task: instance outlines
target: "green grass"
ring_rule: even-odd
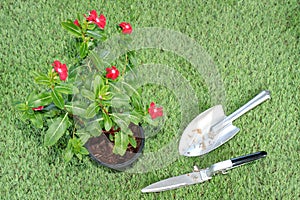
[[[259,2],[230,0],[222,1],[140,1],[95,1],[55,0],[51,1],[41,0],[3,0],[0,4],[0,31],[2,38],[0,42],[1,117],[0,130],[0,199],[245,199],[300,199],[299,178],[300,147],[299,143],[300,69],[299,61],[300,11],[299,2],[295,0],[288,1],[264,0]],[[24,100],[26,95],[36,88],[30,70],[46,72],[53,60],[58,59],[68,64],[68,44],[71,37],[60,27],[60,22],[68,18],[75,18],[77,13],[85,13],[92,9],[101,10],[108,19],[107,30],[112,33],[116,23],[123,21],[130,21],[134,28],[157,27],[178,31],[191,38],[211,56],[222,78],[226,95],[225,112],[229,114],[241,106],[263,89],[270,89],[273,98],[234,122],[241,130],[233,139],[214,151],[200,158],[180,157],[172,163],[160,169],[140,174],[118,173],[96,165],[86,157],[82,162],[74,160],[68,165],[63,162],[61,151],[42,147],[44,130],[35,129],[31,125],[22,123],[12,105],[12,100]],[[147,140],[145,152],[156,151],[171,141],[179,140],[182,129],[197,114],[212,106],[209,89],[201,75],[194,71],[190,62],[171,52],[163,52],[157,49],[145,49],[138,51],[142,63],[157,63],[169,66],[185,78],[193,89],[199,106],[190,111],[182,109],[179,105],[177,97],[172,90],[159,86],[149,85],[149,91],[144,94],[163,105],[167,114],[164,125],[158,135]],[[190,172],[195,164],[201,167],[206,167],[216,162],[260,150],[266,150],[269,154],[266,159],[233,170],[227,175],[218,175],[207,183],[155,194],[143,194],[139,191],[147,185],[165,178]],[[163,160],[178,153],[176,147],[165,153]]]

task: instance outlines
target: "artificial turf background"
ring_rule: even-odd
[[[222,1],[122,1],[28,0],[3,0],[0,4],[1,61],[0,65],[1,95],[0,152],[0,199],[201,199],[300,199],[299,155],[300,151],[299,126],[300,72],[299,65],[300,5],[298,0],[285,1],[265,0],[259,2],[230,0]],[[230,114],[262,90],[269,89],[273,98],[234,122],[241,130],[233,139],[216,150],[200,158],[179,157],[176,161],[158,170],[140,174],[117,173],[97,165],[86,158],[81,162],[75,159],[69,164],[64,163],[59,150],[42,147],[44,131],[23,123],[17,118],[17,114],[12,105],[12,100],[23,100],[28,93],[36,88],[30,71],[34,70],[46,72],[53,60],[58,59],[68,64],[68,43],[70,36],[61,28],[60,23],[68,18],[74,19],[77,13],[85,13],[93,9],[103,12],[108,20],[107,31],[112,32],[116,23],[123,21],[129,21],[134,28],[159,27],[179,31],[196,41],[212,58],[222,78],[226,94],[226,113]],[[229,174],[216,176],[210,182],[156,194],[142,194],[140,190],[151,183],[173,176],[190,172],[194,164],[204,168],[216,162],[260,150],[266,150],[269,154],[267,158],[258,162],[232,170]],[[141,50],[140,57],[143,63],[153,63],[166,64],[181,74],[195,90],[199,105],[192,113],[187,121],[211,106],[210,94],[200,74],[193,71],[189,62],[172,53],[155,50]],[[172,91],[159,87],[153,86],[146,95],[163,105],[167,114],[165,124],[158,136],[149,139],[146,143],[145,151],[155,151],[174,137],[179,138],[181,133],[177,133],[181,118],[182,112]]]

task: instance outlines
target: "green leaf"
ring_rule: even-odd
[[[122,91],[120,87],[119,88],[120,84],[119,83],[115,84],[116,83],[109,83],[110,87],[111,87],[113,92],[116,93],[121,93]]]
[[[111,128],[113,124],[112,120],[111,119],[107,114],[103,112],[104,127],[106,131],[109,131]]]
[[[75,101],[73,102],[69,102],[71,103],[65,104],[65,106],[66,110],[74,115],[80,116],[83,117],[85,116],[86,112],[87,105],[83,102]]]
[[[43,113],[43,116],[47,118],[52,118],[59,114],[60,111],[57,109],[53,109],[48,111],[47,111]]]
[[[78,63],[77,59],[79,58],[75,58],[74,61],[76,64],[71,65],[68,69],[68,80],[71,80],[77,77],[77,75],[80,75],[82,71],[83,68],[85,68],[85,66],[81,65],[78,64],[77,61]]]
[[[82,42],[81,46],[80,44],[80,49],[79,50],[80,56],[81,58],[85,58],[87,56],[88,52],[88,43],[86,42]]]
[[[113,151],[113,153],[118,154],[122,156],[125,154],[129,143],[129,139],[128,135],[123,133],[123,132],[120,131],[115,134],[115,143]]]
[[[66,161],[70,161],[74,154],[81,160],[82,159],[82,155],[87,155],[89,154],[88,150],[84,147],[82,141],[80,139],[76,138],[71,138],[68,143],[66,151],[65,158]]]
[[[76,37],[82,37],[81,29],[77,26],[71,21],[66,21],[68,22],[62,22],[61,24],[64,29],[68,31],[68,32]]]
[[[130,136],[129,138],[129,142],[132,146],[132,147],[136,148],[137,147],[137,143],[135,139],[135,138]]]
[[[106,100],[106,101],[111,99],[113,97],[111,92],[109,92],[109,85],[103,85],[100,89],[100,91],[98,95],[102,97],[101,98],[102,100]]]
[[[102,116],[100,119],[97,115],[97,118],[95,120],[89,121],[89,122],[85,124],[85,131],[89,133],[90,135],[91,136],[96,137],[102,134],[103,129],[104,125],[101,126],[99,122],[103,121],[103,120]]]
[[[110,141],[114,141],[114,136],[111,134],[109,134],[109,139]]]
[[[81,87],[81,91],[83,88],[92,92],[93,92],[93,79],[89,78],[90,75],[87,76],[84,76],[85,79],[80,78],[82,79],[79,80],[86,80],[84,81],[84,85],[85,86]]]
[[[101,86],[99,94],[103,97],[107,95],[109,89],[109,85],[102,85],[102,88]]]
[[[100,108],[97,104],[93,103],[91,104],[90,104],[86,110],[85,116],[87,119],[92,118],[96,115]]]
[[[132,111],[130,115],[127,117],[129,117],[131,122],[137,125],[142,121],[142,117],[143,117],[141,114],[134,110],[135,111]]]
[[[104,86],[103,78],[102,80],[101,76],[97,75],[94,80],[93,85],[94,90],[94,94],[98,94],[100,89],[103,84]]]
[[[89,57],[96,68],[101,71],[101,70],[105,70],[106,69],[102,66],[106,66],[105,65],[102,59],[101,60],[101,56],[99,56],[99,54],[94,51],[92,51],[89,53]]]
[[[37,128],[42,128],[43,126],[43,120],[42,115],[41,113],[37,113],[36,111],[36,113],[28,115],[29,118],[33,125]]]
[[[87,149],[83,146],[80,148],[80,154],[85,155],[89,155],[89,153]]]
[[[44,93],[41,93],[37,95],[31,95],[28,100],[28,106],[32,108],[35,108],[40,106],[44,106],[50,104],[52,102],[52,98],[51,94],[47,92],[42,92]]]
[[[69,161],[73,158],[74,154],[72,150],[72,148],[67,147],[67,148],[64,155],[65,162],[71,162]]]
[[[51,146],[53,145],[63,136],[67,129],[69,124],[68,114],[67,112],[63,118],[60,117],[54,120],[54,121],[49,127],[44,138],[44,145],[47,146]]]
[[[82,154],[78,153],[75,154],[79,160],[82,160]]]
[[[64,100],[62,96],[56,89],[57,88],[54,88],[51,93],[51,94],[53,101],[53,102],[58,108],[63,109],[64,109]]]
[[[92,23],[88,23],[87,29],[90,30],[92,30],[96,28],[97,27],[96,24]]]
[[[87,98],[88,99],[92,101],[95,101],[95,94],[91,91],[86,89],[82,89],[81,94],[82,96]]]
[[[19,103],[15,103],[14,105],[17,110],[22,111],[27,111],[29,109],[27,105],[25,103],[17,102]]]
[[[123,107],[127,107],[131,106],[129,104],[130,97],[128,95],[120,93],[115,93],[117,94],[114,94],[112,99],[111,102],[112,107],[119,108]]]
[[[102,100],[107,101],[111,100],[113,96],[111,92],[107,92],[102,95]],[[110,105],[110,104],[109,103],[109,105]]]
[[[71,84],[63,83],[61,83],[55,86],[55,90],[60,93],[67,94],[74,94],[78,93],[78,89]]]
[[[109,87],[110,89],[109,85],[102,85],[101,90],[100,88],[100,93],[105,94],[107,91],[108,93]]]
[[[101,41],[105,41],[106,40],[106,36],[104,32],[102,31],[88,30],[87,29],[87,34],[89,37],[93,37],[93,38]]]
[[[34,79],[37,84],[47,85],[51,85],[50,78],[44,74],[36,72],[34,74],[35,78]]]
[[[122,85],[122,88],[124,88],[126,92],[126,94],[128,94],[130,96],[134,94],[138,96],[139,99],[140,97],[140,95],[136,89],[131,85],[130,84],[123,81],[119,83],[123,84]]]
[[[84,144],[85,144],[91,136],[90,134],[83,130],[81,131],[77,131],[76,134],[79,138],[83,145]]]
[[[128,129],[128,127],[130,123],[130,119],[128,115],[129,114],[121,113],[113,113],[112,116],[114,117],[114,121],[123,131],[127,129]]]
[[[20,119],[24,122],[26,122],[26,120],[30,119],[30,114],[29,114],[26,112],[22,112],[20,116]]]

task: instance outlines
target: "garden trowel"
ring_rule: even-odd
[[[221,105],[217,105],[205,111],[192,120],[188,126],[187,126],[182,135],[179,146],[179,153],[182,155],[191,157],[192,156],[199,156],[207,153],[215,149],[223,144],[229,140],[238,133],[239,129],[235,126],[231,124],[233,121],[248,111],[270,98],[270,91],[263,91],[256,96],[246,104],[240,108],[230,115],[226,116],[223,109]]]

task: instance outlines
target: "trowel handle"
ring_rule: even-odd
[[[227,117],[226,117],[224,121],[231,122],[233,121],[244,114],[248,111],[252,109],[265,101],[271,98],[270,93],[269,91],[265,90],[261,92],[251,100],[243,106]]]

